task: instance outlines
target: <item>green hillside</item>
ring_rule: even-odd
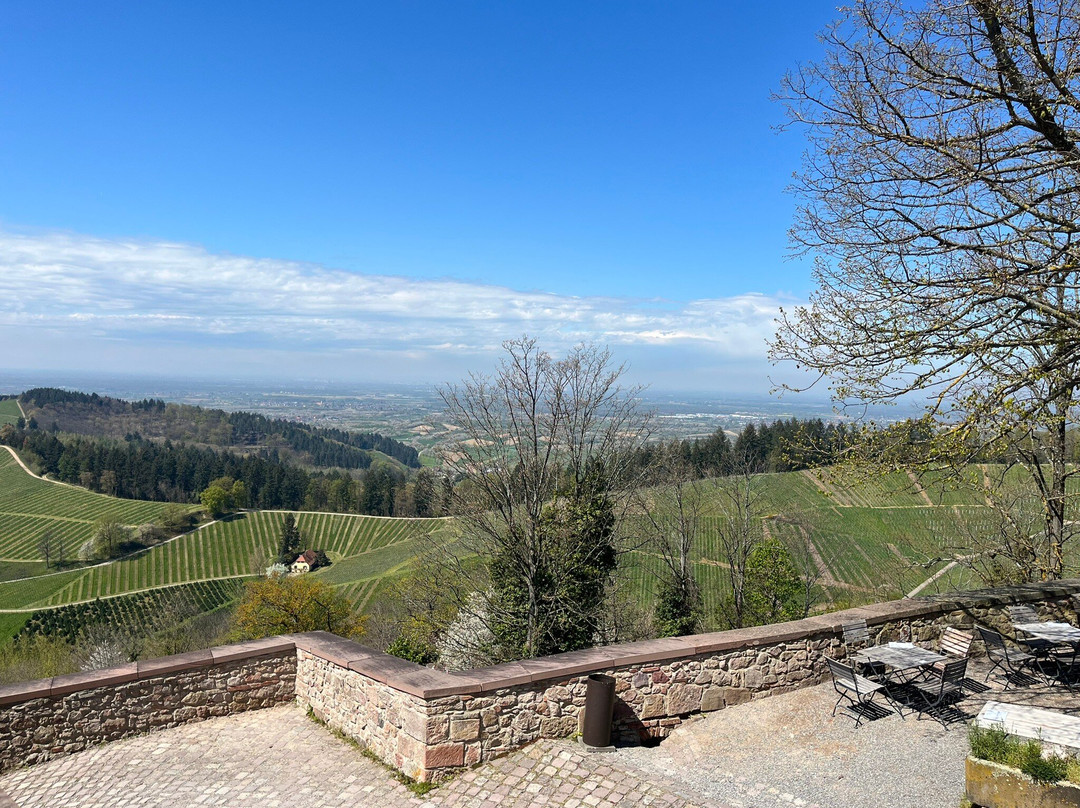
[[[2,399],[0,402],[0,425],[7,424],[15,425],[22,416],[22,412],[16,399]]]
[[[37,541],[46,528],[51,528],[63,541],[67,558],[74,558],[80,545],[92,537],[95,522],[103,518],[114,519],[126,525],[139,525],[156,519],[165,507],[165,503],[120,499],[90,492],[81,488],[53,483],[38,479],[26,473],[6,449],[0,447],[0,562],[38,561]]]
[[[857,603],[895,596],[915,588],[941,567],[918,567],[919,548],[932,546],[944,535],[956,534],[958,519],[970,525],[987,518],[985,505],[949,490],[923,490],[904,474],[894,474],[858,485],[826,472],[795,472],[765,476],[760,480],[766,512],[766,531],[796,547],[807,547],[828,595],[837,602]],[[20,580],[0,581],[0,609],[27,611],[206,580],[239,579],[253,574],[254,559],[274,556],[283,512],[263,511],[240,514],[118,561]],[[0,453],[0,550],[8,568],[29,574],[45,572],[37,558],[36,541],[44,527],[53,527],[67,542],[69,558],[91,534],[95,520],[105,515],[131,525],[148,521],[159,514],[163,504],[117,499],[39,480],[25,473],[5,450]],[[325,513],[299,513],[297,520],[310,548],[327,550],[335,564],[314,574],[343,589],[358,605],[367,603],[381,583],[405,570],[426,536],[446,540],[453,534],[450,520],[412,520]],[[722,520],[714,488],[718,483],[710,482],[711,512],[703,518],[700,545],[695,562],[707,609],[713,613],[724,596],[726,573],[717,539]],[[643,604],[650,600],[660,560],[654,553],[642,550],[627,554],[624,573]],[[971,583],[957,569],[944,574],[926,591],[939,591]]]

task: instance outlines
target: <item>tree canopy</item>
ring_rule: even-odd
[[[1032,484],[1046,504],[1041,577],[1060,577],[1068,532],[1065,434],[1074,417],[1080,374],[1080,250],[1080,3],[1075,0],[935,0],[914,6],[899,0],[863,0],[823,34],[826,57],[789,73],[779,94],[792,123],[806,133],[809,147],[793,188],[800,202],[792,236],[796,248],[815,255],[815,290],[808,305],[784,313],[770,352],[775,360],[792,360],[828,381],[835,399],[865,403],[894,402],[916,392],[924,397],[929,427],[925,458],[964,460],[989,446],[1008,447],[1012,460],[1028,467]]]

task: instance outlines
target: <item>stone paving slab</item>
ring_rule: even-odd
[[[618,765],[614,755],[589,752],[572,741],[546,741],[464,773],[419,799],[388,772],[308,718],[299,707],[288,705],[190,724],[93,748],[84,752],[9,773],[0,778],[0,795],[6,792],[20,808],[124,808],[128,806],[257,806],[261,808],[304,808],[436,806],[599,808],[645,806],[723,808],[660,776],[630,771]]]

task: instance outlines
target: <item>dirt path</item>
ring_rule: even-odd
[[[818,475],[814,474],[813,470],[809,469],[803,469],[800,473],[814,484],[823,495],[835,502],[838,507],[848,508],[853,507],[852,503],[833,486]]]
[[[908,470],[907,475],[913,484],[918,495],[920,495],[927,505],[933,507],[934,503],[929,496],[927,492],[913,471]]]
[[[23,470],[30,476],[43,481],[54,484],[82,490],[80,486],[73,485],[68,483],[50,479],[36,474],[31,470],[28,467],[13,448],[5,445],[3,446]]]

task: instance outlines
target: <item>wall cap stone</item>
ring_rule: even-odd
[[[137,663],[129,663],[109,668],[78,672],[54,677],[51,681],[50,696],[57,697],[80,691],[135,681],[139,678],[138,673]]]
[[[214,664],[214,659],[211,651],[207,649],[147,660],[141,660],[136,663],[138,672],[138,679],[142,680],[182,671],[208,667]]]
[[[19,703],[50,696],[52,678],[36,680],[4,685],[0,685],[0,706]]]

